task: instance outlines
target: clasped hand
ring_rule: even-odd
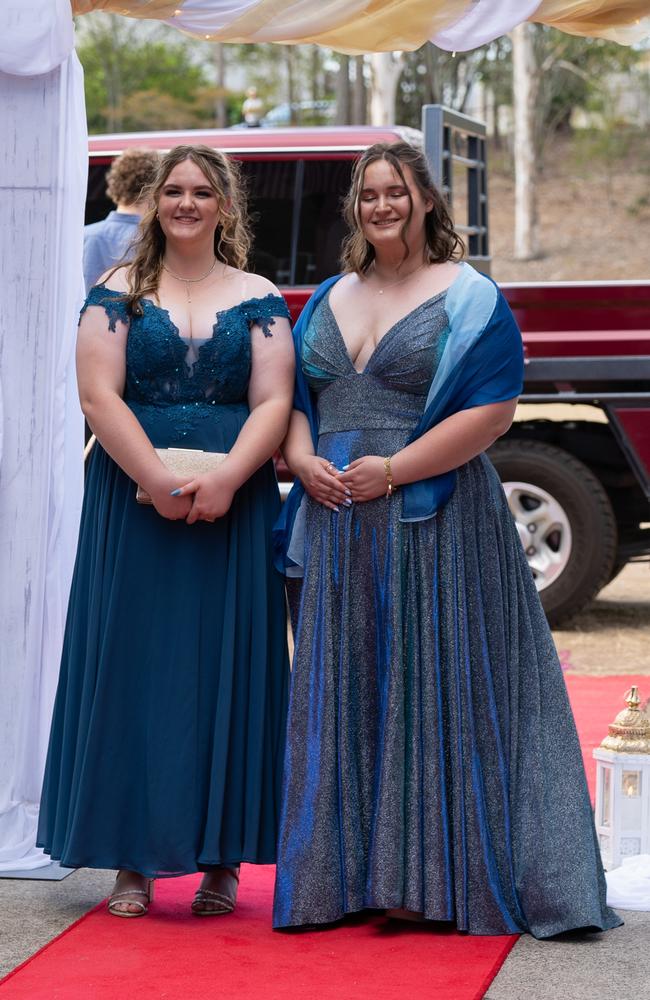
[[[158,513],[171,520],[185,520],[189,525],[201,520],[212,522],[226,514],[231,506],[235,491],[234,487],[220,470],[198,476],[188,483],[183,483],[174,478],[168,479],[164,485],[152,492],[152,500]]]
[[[192,506],[186,518],[188,525],[200,520],[212,522],[225,515],[230,509],[236,488],[217,470],[197,477],[189,483],[180,488],[176,496],[181,497],[193,496]]]
[[[387,491],[387,480],[383,457],[372,455],[367,455],[353,461],[338,477],[341,483],[349,489],[355,502],[369,501],[385,495]]]
[[[378,456],[365,456],[354,461],[344,470],[339,470],[327,459],[311,455],[304,460],[298,473],[306,492],[314,499],[330,509],[336,510],[341,503],[367,501],[385,495],[387,484],[383,458]]]

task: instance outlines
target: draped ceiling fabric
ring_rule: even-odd
[[[429,39],[441,48],[461,51],[474,48],[511,30],[516,24],[528,20],[556,27],[568,33],[605,38],[628,44],[650,37],[650,0],[72,0],[74,13],[83,14],[95,10],[109,11],[135,17],[161,20],[197,37],[224,42],[275,42],[290,43],[313,42],[349,53],[416,49]]]
[[[3,32],[0,41],[0,165],[4,224],[0,229],[0,539],[0,871],[32,870],[49,864],[49,858],[34,847],[41,783],[62,640],[63,626],[75,549],[82,492],[83,423],[76,395],[74,376],[75,319],[84,293],[81,269],[82,233],[87,167],[87,144],[82,69],[73,51],[74,37],[69,0],[3,0],[2,9]]]

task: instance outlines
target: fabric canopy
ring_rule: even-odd
[[[528,20],[555,27],[572,34],[605,38],[629,44],[650,36],[650,5],[648,0],[71,0],[74,13],[83,14],[98,10],[109,11],[133,17],[161,20],[197,37],[221,42],[271,42],[294,43],[313,42],[350,53],[416,49],[429,39],[441,48],[461,51],[474,48],[506,33],[518,24]]]

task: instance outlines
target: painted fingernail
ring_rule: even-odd
[[[180,495],[182,491],[181,488],[176,488],[176,489],[170,492],[170,496],[174,496],[175,497]]]
[[[348,506],[351,506],[353,502],[352,499],[348,498],[347,497],[344,501],[344,504]]]
[[[333,507],[334,512],[339,513],[340,513],[340,509],[338,506],[334,506],[336,507]]]
[[[348,488],[346,486],[345,491],[346,496],[351,497],[352,495],[352,491]]]
[[[344,472],[349,468],[349,464],[342,467],[342,471]]]

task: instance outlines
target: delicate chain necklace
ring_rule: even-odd
[[[400,279],[387,285],[386,288],[391,289],[403,283],[421,270],[426,266],[426,262],[424,262],[419,266]],[[377,293],[381,295],[384,294],[385,288],[379,288]],[[376,275],[377,273],[375,264],[373,262],[373,270]]]
[[[177,275],[169,269],[163,260],[162,265],[163,269],[173,278],[184,283],[186,292],[189,321],[189,339],[193,340],[192,317],[192,300],[191,296],[190,285],[202,281],[210,275],[214,270],[216,266],[218,258],[215,256],[211,266],[204,274],[196,278],[187,278]]]

